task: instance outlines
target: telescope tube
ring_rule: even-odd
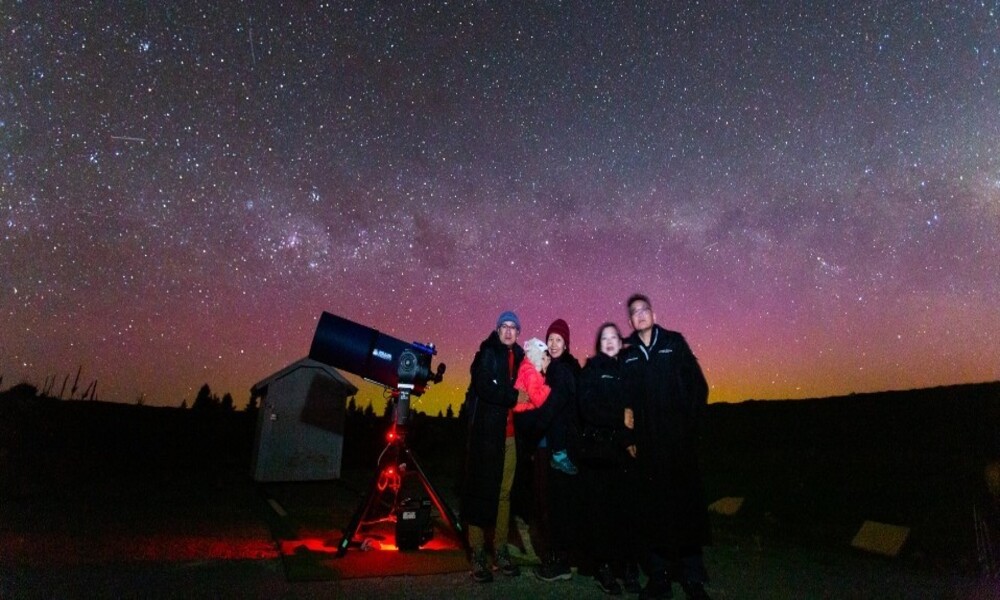
[[[378,331],[324,311],[318,323],[309,354],[309,358],[346,371],[388,387],[396,387],[399,379],[398,370],[398,360],[403,351],[412,348],[411,344],[384,334]]]

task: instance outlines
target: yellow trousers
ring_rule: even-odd
[[[514,437],[508,437],[505,441],[505,449],[497,515],[494,532],[493,547],[495,552],[500,550],[508,543],[510,516],[510,497],[514,479],[516,463],[516,446]],[[473,551],[482,550],[485,546],[485,537],[486,533],[483,528],[471,524],[468,531],[469,543]]]

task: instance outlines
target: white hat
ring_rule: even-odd
[[[531,338],[524,343],[524,350],[526,356],[540,373],[542,369],[542,361],[544,356],[548,349],[546,344],[541,340],[537,338]]]

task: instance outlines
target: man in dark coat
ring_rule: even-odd
[[[700,424],[707,404],[708,386],[696,358],[682,335],[657,326],[649,299],[637,293],[627,300],[629,319],[634,331],[626,341],[628,348],[623,352],[622,364],[634,425],[637,467],[640,483],[640,512],[647,538],[649,581],[640,598],[672,598],[671,581],[679,581],[688,598],[708,598],[703,585],[708,579],[700,548],[710,540],[708,515],[702,487],[698,456]]]
[[[466,399],[469,428],[461,515],[468,527],[469,544],[472,550],[472,577],[479,582],[490,582],[493,577],[488,567],[485,537],[487,528],[494,528],[493,546],[496,568],[506,575],[516,575],[520,572],[509,556],[507,545],[509,528],[510,496],[515,471],[516,455],[512,410],[519,395],[513,385],[525,351],[516,343],[521,326],[515,313],[506,310],[498,319],[496,328],[481,345],[472,363],[470,389]]]

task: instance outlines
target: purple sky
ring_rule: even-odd
[[[1000,379],[1000,5],[928,2],[870,5],[866,3],[706,3],[531,3],[433,2],[347,9],[336,3],[222,3],[13,3],[0,17],[0,374],[3,388],[22,381],[55,388],[82,367],[79,391],[96,380],[98,399],[163,405],[189,404],[203,383],[245,405],[252,384],[307,354],[318,317],[325,310],[408,341],[435,342],[449,371],[414,407],[432,413],[460,403],[473,353],[504,308],[520,313],[525,341],[560,316],[570,322],[573,354],[589,356],[598,324],[610,318],[626,327],[623,299],[634,290],[650,294],[660,324],[684,333],[706,371],[713,401],[810,397]],[[381,398],[380,388],[362,383],[358,402]]]

